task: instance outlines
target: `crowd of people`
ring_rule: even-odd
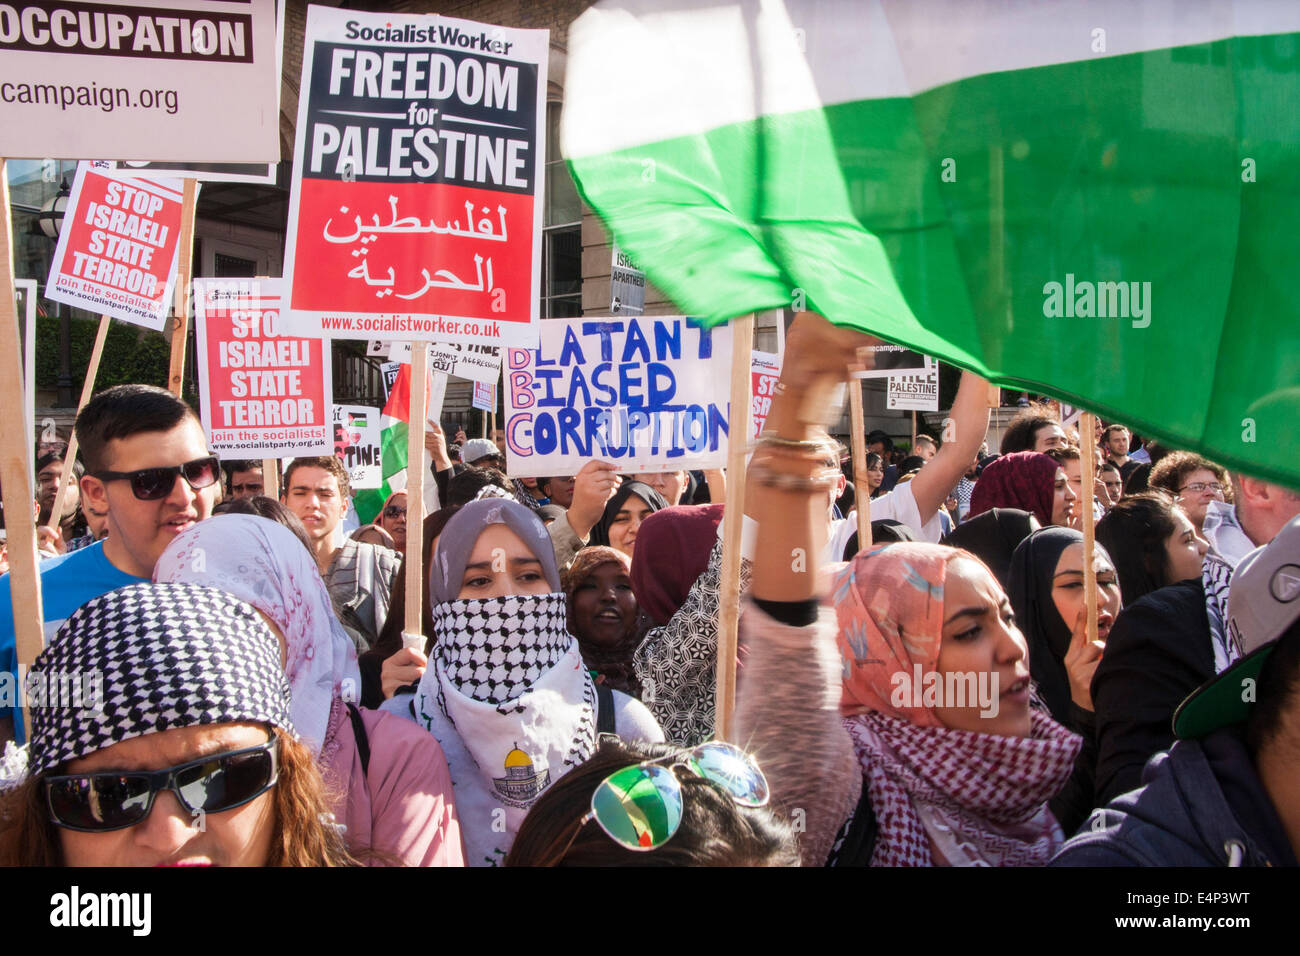
[[[48,448],[37,460],[44,648],[31,672],[49,678],[24,717],[18,696],[4,698],[0,862],[11,865],[148,864],[354,865],[1296,865],[1300,845],[1300,493],[1223,467],[1196,454],[1140,442],[1119,422],[1082,436],[1047,404],[1024,408],[989,452],[988,384],[964,372],[942,440],[920,435],[904,455],[884,432],[868,433],[865,474],[853,475],[845,438],[826,433],[832,394],[857,363],[862,336],[801,313],[790,328],[777,392],[748,466],[739,558],[742,607],[734,739],[719,742],[715,695],[728,475],[720,471],[628,474],[595,460],[570,477],[512,478],[500,440],[427,435],[440,508],[423,518],[420,542],[407,537],[408,494],[395,491],[368,524],[354,520],[348,474],[337,457],[293,459],[270,498],[261,461],[219,462],[191,408],[164,390],[135,384],[99,392],[77,415],[78,462]],[[13,600],[8,576],[0,579],[0,669],[18,680],[14,617],[32,611]],[[419,557],[425,576],[420,633],[407,632],[405,561]],[[1089,639],[1083,522],[1095,518],[1096,640]],[[872,543],[859,542],[858,497],[869,503]],[[52,515],[58,485],[72,479],[62,515]],[[1084,455],[1094,459],[1094,487],[1083,488]]]

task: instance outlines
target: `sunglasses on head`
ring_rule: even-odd
[[[742,750],[727,743],[712,740],[694,748],[620,770],[606,777],[593,792],[590,812],[582,818],[579,828],[592,820],[596,821],[610,838],[629,850],[648,851],[661,847],[678,831],[683,813],[682,788],[674,769],[680,767],[718,787],[741,807],[756,808],[768,804],[769,791],[766,779],[752,758]]]
[[[175,485],[176,477],[181,474],[194,491],[213,485],[217,481],[220,469],[218,458],[214,455],[187,462],[178,466],[149,468],[128,472],[106,471],[93,472],[93,476],[103,481],[128,480],[135,498],[142,500],[159,500],[170,494]]]
[[[45,778],[46,798],[52,822],[66,829],[87,832],[104,832],[135,826],[148,817],[158,793],[169,789],[189,814],[225,812],[250,802],[271,788],[278,780],[278,739],[273,735],[266,744],[217,754],[156,771],[112,771],[83,774],[56,775]]]

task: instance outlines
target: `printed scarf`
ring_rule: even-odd
[[[1083,741],[1041,712],[1033,711],[1030,737],[1010,737],[913,724],[907,720],[870,711],[843,719],[860,760],[878,830],[871,866],[933,866],[932,843],[949,866],[1045,866],[1063,842],[1063,834],[1046,804],[1066,784]]]

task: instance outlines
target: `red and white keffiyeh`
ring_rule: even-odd
[[[938,849],[942,864],[954,866],[1045,866],[1065,839],[1046,804],[1067,783],[1082,742],[1080,738],[1035,709],[1029,737],[1002,736],[918,724],[877,712],[866,712],[843,718],[861,764],[878,830],[871,866],[936,866],[932,848]]]

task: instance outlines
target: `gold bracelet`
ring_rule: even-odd
[[[779,491],[805,493],[824,493],[836,488],[840,474],[837,469],[821,468],[810,476],[797,475],[771,468],[765,462],[752,462],[748,471],[749,478],[761,486],[775,489]]]

